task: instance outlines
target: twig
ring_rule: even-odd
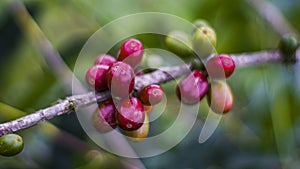
[[[59,116],[63,114],[67,114],[74,111],[76,108],[89,105],[98,102],[103,102],[111,97],[109,91],[105,91],[100,93],[95,94],[94,92],[90,92],[86,94],[68,97],[64,100],[58,102],[60,103],[45,109],[43,109],[31,114],[7,123],[0,124],[0,136],[5,135],[3,134],[13,133],[20,130],[28,128],[37,124],[43,121],[51,119],[54,117]],[[139,90],[147,85],[155,83],[162,83],[172,79],[171,77],[176,78],[185,74],[188,72],[189,68],[187,65],[181,65],[183,66],[167,67],[162,69],[146,75],[136,77],[136,81],[135,90]]]
[[[0,124],[0,136],[5,134],[12,133],[24,129],[28,128],[37,124],[45,120],[48,120],[61,115],[70,113],[77,109],[75,108],[86,106],[97,102],[99,103],[105,101],[111,97],[109,91],[103,91],[105,92],[98,93],[90,92],[86,94],[68,97],[57,104],[48,108],[40,110],[32,114],[26,116],[6,123]],[[161,69],[148,74],[136,77],[135,82],[135,89],[137,91],[150,84],[157,84],[164,83],[171,80],[187,74],[189,71],[189,65],[180,65],[182,66],[167,67],[161,68]],[[237,67],[245,67],[247,66],[265,63],[271,63],[275,62],[280,63],[281,61],[281,56],[280,52],[275,50],[265,51],[252,53],[236,54],[232,55]],[[297,60],[300,60],[300,49],[298,49],[296,54]]]
[[[255,10],[266,20],[279,35],[283,36],[288,33],[291,34],[291,33],[296,35],[297,34],[295,30],[289,23],[282,14],[280,10],[274,5],[270,2],[269,2],[262,0],[245,0],[251,5],[252,5]]]

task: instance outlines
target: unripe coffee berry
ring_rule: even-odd
[[[193,36],[192,45],[193,43],[193,48],[196,53],[200,58],[204,59],[208,57],[213,53],[215,52],[216,41],[216,35],[215,31],[211,28],[207,26],[202,26],[196,30]]]
[[[226,82],[218,81],[213,81],[210,85],[207,98],[209,106],[210,106],[211,110],[213,110],[215,113],[222,114],[229,112],[232,109],[234,100],[233,97],[233,95],[230,88]]]
[[[194,58],[191,63],[192,63],[192,69],[195,70],[195,69],[198,70],[205,70],[205,67],[202,61],[198,58]]]
[[[98,56],[97,56],[94,62],[95,65],[99,64],[111,66],[112,64],[116,62],[116,59],[112,56],[107,54],[103,54]]]
[[[5,156],[13,156],[18,154],[22,151],[24,147],[24,143],[22,137],[16,134],[8,134],[0,137],[0,155]]]
[[[134,83],[134,79],[135,77],[134,72],[130,65],[127,64],[123,62],[115,62],[110,68],[107,73],[107,83],[108,87],[110,90],[112,95],[116,97],[120,97],[122,98],[128,96],[133,91]]]
[[[102,91],[107,89],[106,75],[109,69],[109,66],[105,65],[95,65],[91,67],[90,67],[86,73],[86,82],[93,88],[97,91]]]
[[[208,90],[208,82],[206,77],[203,72],[202,72],[198,70],[194,70],[184,79],[178,84],[176,91],[176,93],[179,99],[185,104],[192,105],[198,103],[206,94]]]
[[[298,48],[300,43],[299,42],[296,37],[290,34],[289,34],[282,37],[279,43],[279,47],[280,51],[282,54],[282,58],[284,63],[288,64],[292,64],[296,62],[297,61],[296,56],[296,51]]]
[[[142,44],[139,40],[135,39],[132,38],[125,41],[120,48],[119,53],[118,51],[118,56],[117,60],[120,61],[126,62],[127,63],[135,69],[140,63],[142,60],[142,59],[144,52],[144,48]]]
[[[104,133],[112,130],[117,127],[116,116],[116,109],[113,100],[109,100],[105,102],[100,104],[99,103],[98,109],[94,112],[93,117],[93,124],[97,131],[101,132],[99,133]]]
[[[149,131],[149,122],[148,117],[146,114],[145,117],[143,124],[139,129],[132,131],[124,131],[124,134],[129,137],[132,141],[141,141],[145,139],[148,135]]]
[[[143,104],[146,105],[150,106],[151,105],[155,105],[162,101],[164,96],[164,94],[163,90],[159,85],[153,84],[145,87],[140,91],[139,96],[140,99]]]
[[[185,56],[190,56],[193,52],[192,50],[191,37],[189,37],[189,35],[184,32],[178,31],[171,31],[166,37],[165,42],[167,47],[170,51],[175,53],[176,54],[180,56],[187,57]]]
[[[117,116],[117,121],[120,128],[127,131],[131,131],[139,129],[143,124],[145,117],[145,115],[142,103],[140,102],[138,98],[132,97],[128,98],[126,98],[119,103],[117,111],[118,111]]]
[[[206,69],[210,77],[216,79],[229,78],[227,77],[231,76],[235,69],[235,63],[233,59],[228,55],[224,54],[220,54],[219,56],[210,58],[206,64]]]

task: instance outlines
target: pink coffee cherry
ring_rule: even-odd
[[[159,103],[163,100],[164,96],[164,92],[162,88],[159,85],[153,84],[145,87],[140,91],[139,96],[140,99],[143,104],[148,106],[155,105]]]
[[[112,95],[116,97],[120,97],[123,98],[127,96],[133,91],[135,75],[134,76],[134,72],[131,66],[130,66],[126,63],[118,61],[119,62],[116,62],[112,65],[107,73],[106,79],[107,77],[107,83],[108,87],[110,90]]]
[[[192,105],[197,103],[205,96],[208,91],[208,87],[209,85],[206,77],[203,72],[202,72],[198,70],[194,70],[184,79],[178,84],[177,88],[176,93],[179,99],[185,104]]]
[[[98,56],[97,56],[94,62],[95,65],[99,64],[111,66],[112,64],[116,62],[116,60],[113,56],[106,54],[102,54]]]
[[[113,100],[109,100],[103,103],[99,104],[98,108],[94,114],[93,119],[93,124],[94,126],[99,132],[104,133],[112,130],[117,127],[116,116],[116,109]]]
[[[235,69],[235,64],[233,59],[228,55],[224,54],[220,54],[219,56],[210,58],[206,64],[206,69],[208,73],[211,78],[219,79],[223,78],[227,78],[230,76],[231,76]]]
[[[117,121],[120,128],[127,131],[131,131],[139,129],[143,124],[145,117],[145,115],[143,105],[138,98],[132,97],[131,97],[123,99],[118,106],[117,112],[118,110],[117,117]]]
[[[102,91],[107,89],[108,88],[107,86],[106,79],[106,75],[109,69],[109,66],[105,65],[95,65],[91,67],[90,67],[86,73],[86,82],[93,88],[97,91]]]
[[[122,61],[127,63],[135,69],[140,63],[142,59],[144,53],[144,49],[143,45],[139,40],[135,39],[132,38],[125,41],[120,48],[118,53],[118,57],[117,59],[118,61]]]

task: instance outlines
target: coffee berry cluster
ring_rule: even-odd
[[[195,69],[186,77],[178,84],[176,91],[178,98],[185,104],[189,105],[193,105],[199,103],[207,94],[207,100],[210,107],[215,113],[223,114],[228,112],[232,109],[233,105],[233,96],[229,85],[225,82],[223,78],[228,78],[233,72],[235,68],[235,63],[229,55],[224,54],[220,54],[209,59],[206,64],[206,70],[199,70]]]
[[[216,34],[213,28],[204,20],[196,20],[194,24],[195,28],[191,34],[179,31],[174,31],[170,32],[165,41],[168,48],[170,50],[183,58],[193,55],[197,58],[193,60],[193,71],[178,84],[176,92],[179,99],[185,104],[191,105],[199,103],[204,97],[206,94],[210,108],[216,113],[223,114],[228,112],[232,109],[233,103],[233,96],[230,88],[225,81],[225,79],[231,76],[235,68],[234,60],[228,54],[217,54],[215,49],[217,41]]]
[[[144,49],[143,45],[139,40],[131,38],[125,41],[120,47],[116,58],[110,55],[106,54],[99,55],[94,61],[94,65],[87,70],[86,75],[86,80],[88,84],[98,92],[109,90],[112,97],[113,98],[100,104],[93,116],[93,122],[94,126],[99,132],[104,133],[119,127],[124,134],[133,140],[138,141],[147,137],[149,130],[149,122],[148,117],[153,106],[161,102],[164,97],[164,91],[159,85],[153,84],[145,87],[139,91],[134,91],[134,82],[135,76],[139,76],[141,72],[136,70],[138,66],[141,62],[144,54]],[[194,61],[192,72],[180,81],[176,89],[176,93],[179,99],[183,104],[190,105],[198,104],[207,94],[208,103],[213,111],[217,113],[222,114],[229,112],[232,108],[233,104],[233,96],[230,88],[224,79],[229,77],[234,72],[235,64],[232,58],[226,54],[217,55],[215,52],[216,39],[216,35],[214,31],[209,25],[204,22],[199,21],[194,24],[198,27],[192,33],[190,37],[183,32],[177,31],[170,32],[165,41],[169,50],[180,56],[185,57],[190,55],[195,51],[200,65],[204,63],[205,66],[198,66]]]
[[[95,89],[95,91],[100,92],[109,89],[112,97],[113,98],[98,105],[98,109],[93,113],[93,123],[96,130],[102,133],[107,132],[119,127],[124,134],[133,140],[138,141],[148,136],[149,128],[149,122],[148,118],[153,106],[161,102],[164,96],[164,91],[159,85],[153,84],[145,87],[133,96],[135,77],[136,76],[135,72],[142,59],[144,52],[143,44],[139,40],[131,38],[127,40],[121,45],[116,58],[110,55],[106,54],[99,55],[94,61],[94,65],[87,70],[86,75],[86,81],[88,85]]]

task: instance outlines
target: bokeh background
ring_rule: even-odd
[[[0,169],[42,169],[53,168],[57,169],[112,168],[139,168],[143,165],[147,168],[163,169],[167,168],[220,169],[264,169],[299,168],[300,164],[300,85],[298,81],[300,77],[300,70],[293,65],[287,66],[279,64],[263,64],[236,70],[233,76],[228,79],[235,97],[235,104],[233,109],[229,114],[225,115],[213,136],[206,143],[198,144],[198,137],[204,122],[208,108],[205,100],[201,103],[197,122],[191,131],[181,143],[166,153],[155,157],[140,159],[126,159],[109,153],[102,150],[91,141],[80,126],[75,113],[54,118],[48,122],[18,133],[25,139],[25,148],[22,153],[14,157],[0,157]],[[60,55],[67,66],[72,70],[81,49],[89,37],[96,31],[106,24],[120,17],[130,14],[141,12],[160,12],[173,14],[192,22],[197,19],[206,19],[216,31],[218,39],[216,50],[220,53],[237,53],[257,51],[276,48],[280,37],[273,27],[260,16],[247,1],[241,0],[180,0],[176,1],[168,0],[161,1],[157,0],[148,1],[118,0],[54,0],[50,1],[28,0],[19,1],[1,0],[0,5],[0,122],[5,122],[49,106],[71,94],[54,67],[48,64],[45,49],[45,39],[48,39],[52,46]],[[300,32],[300,0],[270,0],[270,2],[280,10],[290,24],[296,31]],[[157,129],[166,127],[171,124],[177,112],[173,113],[172,104],[177,104],[174,92],[176,84],[172,82],[163,86],[169,96],[168,105],[162,118],[153,127]],[[146,43],[148,47],[159,47],[164,48],[164,37],[158,36],[145,35],[139,37],[141,41]],[[143,64],[152,64],[152,60],[148,58]],[[30,15],[23,10],[22,5],[26,7]],[[112,53],[117,52],[112,49]]]

